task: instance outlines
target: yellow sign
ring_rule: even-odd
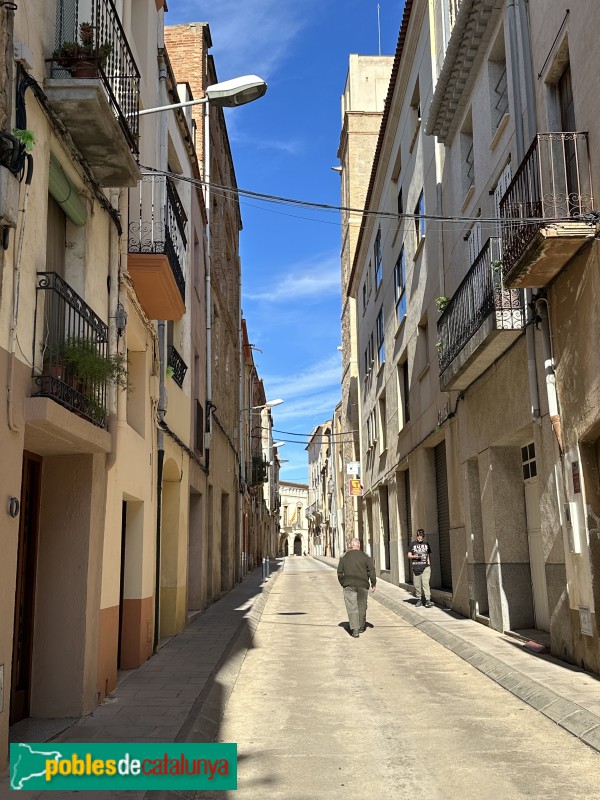
[[[349,479],[349,492],[350,496],[362,496],[363,491],[360,479]]]

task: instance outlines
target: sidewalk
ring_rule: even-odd
[[[186,629],[166,643],[156,655],[138,669],[130,672],[92,714],[77,720],[56,720],[54,729],[49,733],[47,720],[28,720],[11,728],[11,741],[48,742],[207,742],[215,740],[228,701],[271,592],[280,573],[281,563],[265,582],[259,569],[250,574],[228,594],[194,619]],[[380,580],[372,598],[465,660],[506,689],[596,750],[600,751],[600,682],[595,676],[551,657],[530,652],[518,641],[440,607],[415,609],[409,592]],[[128,792],[127,800],[173,798],[172,794],[135,792]],[[124,794],[116,792],[93,792],[94,800],[123,800]],[[0,797],[8,797],[8,775],[0,779]],[[335,567],[338,560],[324,557],[316,557],[324,566]],[[20,795],[26,800],[42,798],[45,793],[25,792]],[[52,800],[62,800],[72,793],[55,792]]]
[[[594,675],[553,657],[532,652],[524,647],[523,643],[474,621],[437,606],[429,609],[414,607],[412,594],[383,580],[378,580],[376,592],[370,596],[421,631],[458,655],[503,687],[596,750],[600,752],[600,680]],[[317,555],[315,559],[335,568],[339,560]]]
[[[228,700],[247,652],[252,646],[252,640],[269,595],[278,576],[282,564],[271,561],[271,576],[263,582],[261,569],[256,569],[226,595],[193,620],[181,633],[167,641],[160,651],[136,670],[132,670],[91,714],[76,720],[25,720],[10,729],[10,742],[183,742],[187,741],[208,742],[214,740]],[[9,780],[7,775],[0,778],[0,797],[9,797]],[[89,793],[99,800],[116,798],[119,793],[111,792]],[[31,800],[45,793],[22,792],[20,796]],[[145,797],[145,792],[128,792],[129,800]],[[54,800],[60,800],[64,794],[54,792]]]

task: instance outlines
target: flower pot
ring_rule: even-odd
[[[73,63],[69,68],[72,77],[77,78],[98,78],[98,69],[95,61],[80,60]]]

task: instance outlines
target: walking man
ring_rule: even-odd
[[[352,637],[358,638],[360,633],[366,631],[366,616],[368,592],[370,583],[371,591],[375,591],[376,583],[376,575],[373,560],[360,549],[360,542],[359,538],[352,538],[350,548],[340,559],[337,569],[338,580],[343,588],[345,604],[347,610]]]
[[[422,606],[422,596],[424,596],[426,609],[432,607],[430,588],[430,576],[431,572],[430,561],[431,548],[428,542],[425,541],[425,531],[421,528],[416,531],[416,541],[412,541],[409,548],[408,557],[411,561],[417,600],[416,605],[418,607]]]

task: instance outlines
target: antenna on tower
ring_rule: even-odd
[[[377,10],[378,30],[378,46],[379,56],[381,56],[381,37],[380,16],[380,5],[378,2],[377,6]]]

